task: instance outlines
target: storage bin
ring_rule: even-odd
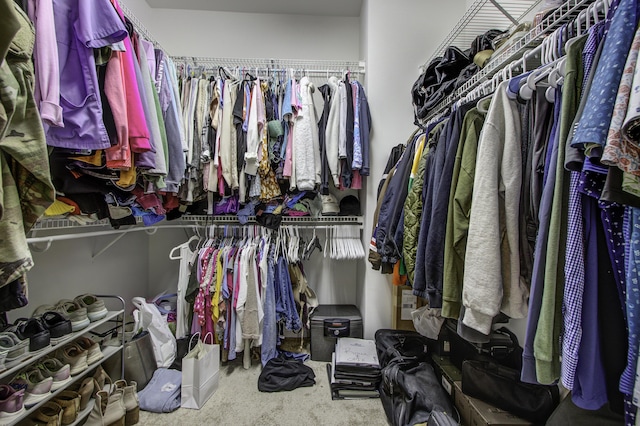
[[[338,337],[344,337],[363,338],[363,328],[362,317],[357,307],[353,305],[319,305],[315,310],[311,317],[311,359],[315,361],[323,361],[330,362],[332,353],[334,352],[336,342]]]

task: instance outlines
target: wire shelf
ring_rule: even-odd
[[[470,48],[476,37],[491,29],[508,30],[521,22],[525,17],[531,13],[542,0],[477,0],[469,7],[464,15],[447,36],[424,65],[425,68],[432,60],[442,55],[448,46],[455,46],[463,50]]]
[[[303,217],[292,217],[282,216],[282,224],[322,224],[327,225],[336,224],[363,224],[363,216],[329,216],[313,217],[309,216]],[[237,216],[233,215],[207,216],[208,215],[184,215],[180,220],[187,223],[209,223],[213,224],[218,223],[239,223]],[[248,220],[248,224],[256,224],[255,217],[251,216]]]
[[[119,5],[122,10],[124,14],[133,25],[137,32],[145,39],[153,44],[157,48],[161,50],[166,54],[169,55],[169,52],[153,37],[148,29],[142,23],[133,13],[129,8],[124,5],[125,4],[120,3]]]
[[[493,56],[489,63],[458,89],[451,94],[435,107],[431,111],[423,121],[427,122],[445,111],[457,100],[464,96],[481,83],[486,81],[512,61],[521,59],[526,52],[540,45],[546,35],[573,19],[590,4],[597,0],[568,0],[551,13],[535,27],[498,55]],[[526,63],[528,69],[535,68],[539,62]],[[532,62],[536,59],[532,57]]]
[[[171,58],[178,65],[188,66],[205,69],[217,72],[218,67],[230,68],[238,70],[243,69],[247,72],[251,72],[257,74],[268,74],[274,71],[281,70],[293,70],[301,73],[314,74],[340,74],[347,71],[356,75],[363,75],[365,72],[365,63],[361,61],[325,60],[295,59],[251,58],[227,58],[175,56]]]
[[[32,235],[39,231],[71,230],[78,231],[95,227],[110,227],[110,223],[108,219],[104,219],[82,224],[72,219],[66,218],[48,218],[37,221],[31,231]],[[233,215],[219,215],[215,216],[203,215],[185,215],[178,219],[170,221],[165,220],[155,224],[152,226],[157,228],[168,227],[186,227],[199,225],[218,224],[240,224],[237,216]],[[282,223],[292,225],[307,225],[311,224],[334,225],[356,224],[360,225],[364,222],[362,216],[348,216],[294,217],[282,216]],[[142,218],[136,218],[136,225],[129,225],[134,227],[143,225]],[[250,216],[247,223],[253,225],[257,223],[254,216]]]

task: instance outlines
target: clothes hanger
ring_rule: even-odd
[[[254,75],[247,71],[247,72],[244,73],[243,83],[245,81],[253,82],[257,80],[259,78]]]

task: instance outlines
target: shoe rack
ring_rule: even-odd
[[[49,346],[35,355],[28,355],[16,365],[8,369],[0,371],[0,383],[7,383],[21,371],[35,364],[64,345],[71,343],[77,338],[90,333],[101,336],[100,332],[107,329],[118,330],[122,339],[117,346],[101,346],[103,358],[89,365],[87,369],[75,375],[71,376],[71,380],[67,385],[52,392],[43,400],[27,408],[24,412],[7,424],[12,425],[26,424],[25,420],[40,407],[60,393],[94,372],[96,368],[112,357],[120,354],[122,361],[121,377],[124,377],[124,322],[125,302],[122,297],[111,295],[95,295],[100,299],[113,301],[113,305],[118,307],[114,310],[110,310],[105,317],[92,323],[83,329],[69,334],[59,344]],[[79,412],[76,419],[72,425],[80,424],[88,417],[94,405],[93,398],[84,410]]]

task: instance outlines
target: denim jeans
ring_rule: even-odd
[[[285,328],[296,332],[300,330],[302,325],[299,315],[295,308],[295,301],[293,295],[292,286],[287,263],[283,256],[279,256],[275,271],[275,283],[279,290],[276,293],[276,309],[278,321],[283,321]]]
[[[274,248],[271,247],[268,254],[268,262],[267,279],[265,291],[263,326],[263,335],[261,351],[261,358],[263,366],[271,359],[277,356],[278,330],[276,310],[275,284],[275,269]]]

